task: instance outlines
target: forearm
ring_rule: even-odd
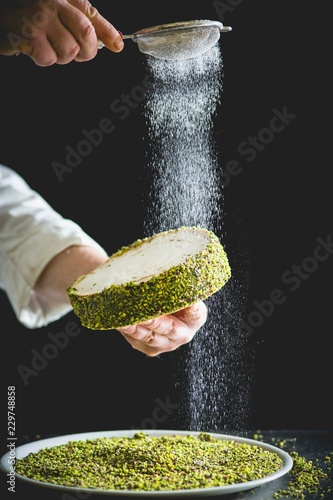
[[[106,260],[107,256],[104,252],[98,249],[86,246],[72,245],[54,257],[43,270],[35,285],[33,290],[41,304],[46,308],[56,305],[60,306],[65,305],[70,305],[67,293],[67,288],[73,283],[76,278],[91,271]]]

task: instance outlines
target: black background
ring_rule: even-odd
[[[243,170],[224,187],[225,243],[235,276],[241,281],[244,269],[245,319],[258,307],[253,303],[268,300],[275,289],[280,289],[286,299],[266,317],[250,337],[239,340],[256,354],[248,359],[251,394],[251,411],[246,425],[254,428],[279,429],[332,428],[332,320],[332,253],[305,277],[301,278],[295,291],[281,277],[296,265],[304,269],[318,244],[317,237],[327,241],[332,235],[331,146],[331,118],[329,76],[330,64],[328,10],[322,1],[306,8],[303,2],[228,1],[217,3],[199,0],[195,2],[95,2],[101,13],[124,33],[163,23],[196,19],[215,19],[233,27],[232,33],[221,34],[221,48],[224,64],[223,92],[216,120],[216,133],[222,168],[230,161],[237,160]],[[39,68],[28,57],[1,57],[1,143],[0,162],[14,168],[61,214],[77,222],[110,253],[143,236],[147,134],[141,103],[137,101],[124,121],[109,108],[114,101],[142,86],[146,74],[145,57],[131,40],[126,40],[124,52],[118,55],[102,49],[94,60],[86,63]],[[63,332],[70,321],[79,322],[72,313],[45,328],[30,331],[18,323],[5,294],[1,292],[1,427],[3,436],[7,435],[7,387],[16,385],[16,426],[18,435],[30,437],[149,426],[160,400],[176,402],[179,370],[189,347],[151,359],[132,349],[117,332],[92,332],[81,327],[81,332],[25,385],[18,371],[18,365],[31,366],[33,349],[41,353],[49,341],[48,334]],[[64,163],[67,145],[74,147],[83,139],[82,130],[96,128],[103,118],[112,118],[116,129],[60,183],[51,166],[55,160]],[[296,117],[248,162],[246,155],[240,153],[239,145],[268,127],[275,110],[284,110]],[[160,428],[185,427],[180,410],[155,426]],[[236,368],[230,386],[237,385]]]

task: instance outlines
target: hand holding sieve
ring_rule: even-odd
[[[228,26],[224,26],[220,21],[202,20],[195,20],[193,21],[177,22],[145,28],[128,35],[122,35],[123,39],[131,39],[138,44],[138,47],[141,52],[157,58],[173,60],[187,59],[201,55],[211,49],[219,39],[221,32],[228,32],[233,29]],[[104,47],[100,41],[99,48]]]

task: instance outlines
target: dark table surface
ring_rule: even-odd
[[[333,429],[331,430],[262,430],[254,432],[234,433],[236,435],[256,439],[281,448],[288,452],[295,451],[298,455],[326,472],[327,478],[320,481],[318,493],[309,493],[304,490],[301,496],[283,496],[279,498],[322,499],[328,500],[333,498]],[[32,485],[18,479],[15,480],[15,493],[9,492],[6,474],[1,472],[0,499],[13,498],[17,500],[30,498],[37,500],[87,500],[101,500],[109,497],[113,499],[124,498],[124,495],[92,494],[81,491],[51,489],[36,485]],[[253,489],[238,493],[223,495],[214,495],[213,498],[221,498],[225,500],[236,499],[266,500],[275,499],[274,495],[280,490],[286,490],[293,479],[293,468],[289,473],[278,479]],[[36,436],[23,436],[17,440],[17,446],[36,440]],[[47,438],[52,436],[41,436]]]

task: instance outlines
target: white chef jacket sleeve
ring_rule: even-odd
[[[104,250],[74,222],[64,218],[58,213],[14,171],[8,167],[0,165],[0,286],[6,293],[19,322],[30,329],[42,327],[60,318],[72,310],[72,306],[62,307],[56,307],[44,311],[32,289],[42,271],[52,258],[71,245],[82,245],[94,247]]]

